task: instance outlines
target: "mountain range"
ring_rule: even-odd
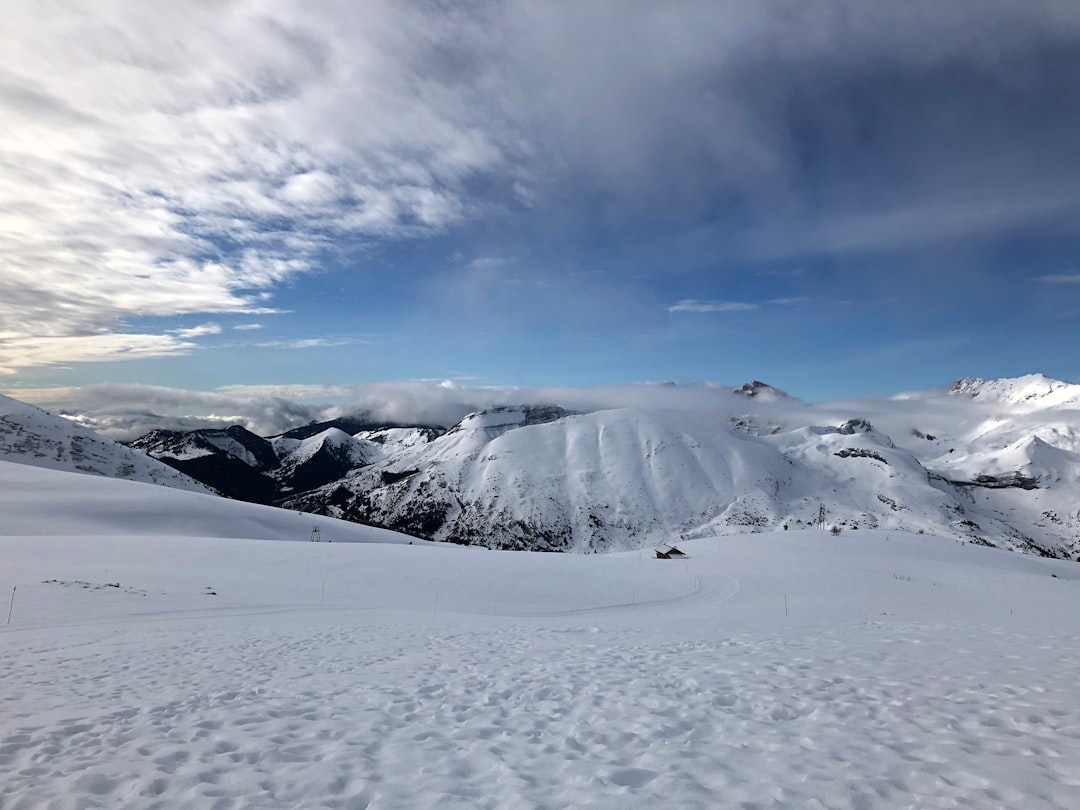
[[[758,380],[733,389],[712,388],[691,407],[572,409],[553,404],[529,404],[476,411],[452,426],[378,424],[360,416],[304,426],[274,437],[260,437],[238,425],[223,430],[153,431],[123,448],[56,417],[47,423],[37,410],[6,399],[0,423],[5,433],[0,457],[37,463],[188,488],[207,486],[229,497],[378,526],[432,540],[505,549],[599,552],[712,535],[816,527],[851,533],[872,528],[917,531],[1053,557],[1077,558],[1080,553],[1080,387],[1038,375],[996,380],[965,378],[947,387],[883,398],[810,405]]]

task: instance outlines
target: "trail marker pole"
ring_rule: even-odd
[[[434,601],[432,619],[432,625],[434,626],[435,622],[437,606],[438,596],[438,592],[435,592],[435,596]]]
[[[789,613],[788,612],[788,603],[787,596],[785,593],[784,597],[785,611],[785,617],[788,617]]]
[[[11,600],[9,606],[9,611],[7,619],[7,624],[10,624],[12,613],[15,594],[17,586],[13,586],[13,590]]]
[[[321,591],[320,606],[324,606],[325,592],[325,580],[323,580],[322,585]]]

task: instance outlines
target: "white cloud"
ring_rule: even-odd
[[[439,76],[422,76],[409,64],[426,56],[411,40],[442,39],[421,10],[373,1],[358,9],[348,2],[315,14],[299,3],[273,2],[257,8],[238,2],[184,5],[148,0],[144,3],[103,2],[86,11],[24,3],[6,11],[0,46],[6,57],[0,75],[0,114],[8,124],[0,133],[0,334],[26,339],[42,335],[65,340],[33,353],[9,343],[0,352],[18,356],[16,366],[53,361],[64,346],[71,361],[117,359],[117,341],[101,340],[101,332],[122,332],[124,322],[138,316],[270,312],[265,294],[311,267],[311,255],[336,234],[396,236],[437,231],[463,218],[467,208],[454,184],[501,159],[499,151],[480,130],[457,121],[454,100],[443,98]],[[190,349],[165,336],[151,336],[170,353]],[[222,252],[224,240],[242,249]],[[127,343],[148,342],[132,334]]]
[[[66,388],[9,390],[12,397],[77,416],[81,423],[116,439],[130,440],[154,428],[190,429],[240,424],[261,435],[270,436],[304,424],[346,416],[357,416],[380,422],[450,426],[470,412],[503,405],[554,404],[582,412],[614,408],[681,410],[737,415],[752,411],[762,419],[796,424],[836,425],[854,417],[866,418],[893,437],[909,436],[913,428],[937,433],[939,420],[954,423],[956,414],[963,410],[973,430],[986,419],[992,419],[998,406],[991,401],[973,411],[973,405],[944,395],[928,400],[923,396],[889,399],[852,399],[810,404],[796,399],[754,400],[733,393],[734,384],[705,383],[689,384],[655,383],[577,387],[480,387],[451,382],[416,382],[394,381],[346,386],[334,385],[280,384],[230,386],[207,391],[111,383]]]
[[[170,333],[182,339],[187,339],[209,335],[214,335],[222,333],[222,329],[219,324],[212,322],[208,322],[194,327],[170,330]]]
[[[252,345],[261,348],[273,348],[300,349],[343,346],[359,342],[367,342],[356,339],[308,338],[289,340],[279,340],[260,342]]]
[[[1070,274],[1053,274],[1040,276],[1037,280],[1049,283],[1062,284],[1080,284],[1080,273],[1074,273]]]
[[[81,423],[116,439],[129,440],[155,428],[189,429],[239,423],[262,435],[272,435],[306,423],[350,415],[364,416],[374,421],[450,426],[472,411],[504,405],[531,404],[556,404],[581,411],[620,407],[644,407],[709,410],[723,403],[745,408],[745,400],[734,396],[727,386],[708,384],[675,386],[652,384],[610,386],[533,388],[467,386],[455,381],[393,381],[348,386],[290,384],[228,386],[205,392],[157,386],[109,383],[52,389],[16,389],[8,392],[12,397],[79,416]]]
[[[262,384],[223,386],[214,390],[225,396],[241,399],[260,398],[278,398],[311,401],[312,400],[341,400],[350,396],[354,391],[354,387],[343,385],[305,384]]]
[[[100,334],[75,337],[12,337],[0,338],[0,374],[12,374],[20,369],[74,362],[96,362],[165,357],[184,354],[197,347],[193,343],[168,335],[134,334]]]
[[[261,435],[273,435],[297,426],[338,416],[341,412],[327,400],[335,399],[333,390],[319,391],[317,387],[299,386],[234,387],[210,391],[199,391],[150,385],[104,383],[86,386],[48,389],[17,389],[7,392],[13,397],[75,417],[82,424],[117,440],[131,440],[153,429],[172,429],[185,430],[241,424]],[[309,397],[323,402],[300,402]]]
[[[244,324],[239,324],[232,327],[232,329],[239,331],[252,331],[259,330],[264,328],[263,324],[257,323],[248,323]]]
[[[667,307],[667,311],[673,313],[680,312],[703,313],[749,311],[759,309],[759,305],[751,303],[723,301],[702,301],[694,299],[684,299]]]

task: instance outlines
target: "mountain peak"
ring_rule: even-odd
[[[520,405],[516,406],[500,406],[475,412],[467,415],[456,425],[448,430],[447,435],[471,428],[478,428],[488,430],[509,429],[552,422],[574,414],[575,412],[558,406],[550,405]]]
[[[742,396],[763,401],[772,401],[779,398],[788,398],[786,393],[764,382],[755,379],[745,383],[740,387],[733,389],[733,393]]]
[[[1016,405],[1033,405],[1037,407],[1046,407],[1060,405],[1070,400],[1075,400],[1080,404],[1080,385],[1064,382],[1039,373],[1012,378],[985,379],[974,377],[962,378],[954,382],[947,390],[949,396],[963,396],[981,400]]]

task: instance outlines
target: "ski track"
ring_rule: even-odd
[[[0,661],[0,808],[348,808],[768,808],[1080,808],[1080,712],[1074,699],[1080,676],[1080,637],[991,629],[977,634],[948,625],[865,623],[844,628],[811,628],[787,635],[658,640],[626,629],[611,630],[570,621],[563,628],[515,619],[453,620],[444,626],[374,623],[360,611],[295,612],[272,617],[192,619],[188,635],[156,634],[154,623],[37,629],[35,634],[4,633],[5,656]],[[1040,650],[1041,659],[1013,654],[1019,648]]]

